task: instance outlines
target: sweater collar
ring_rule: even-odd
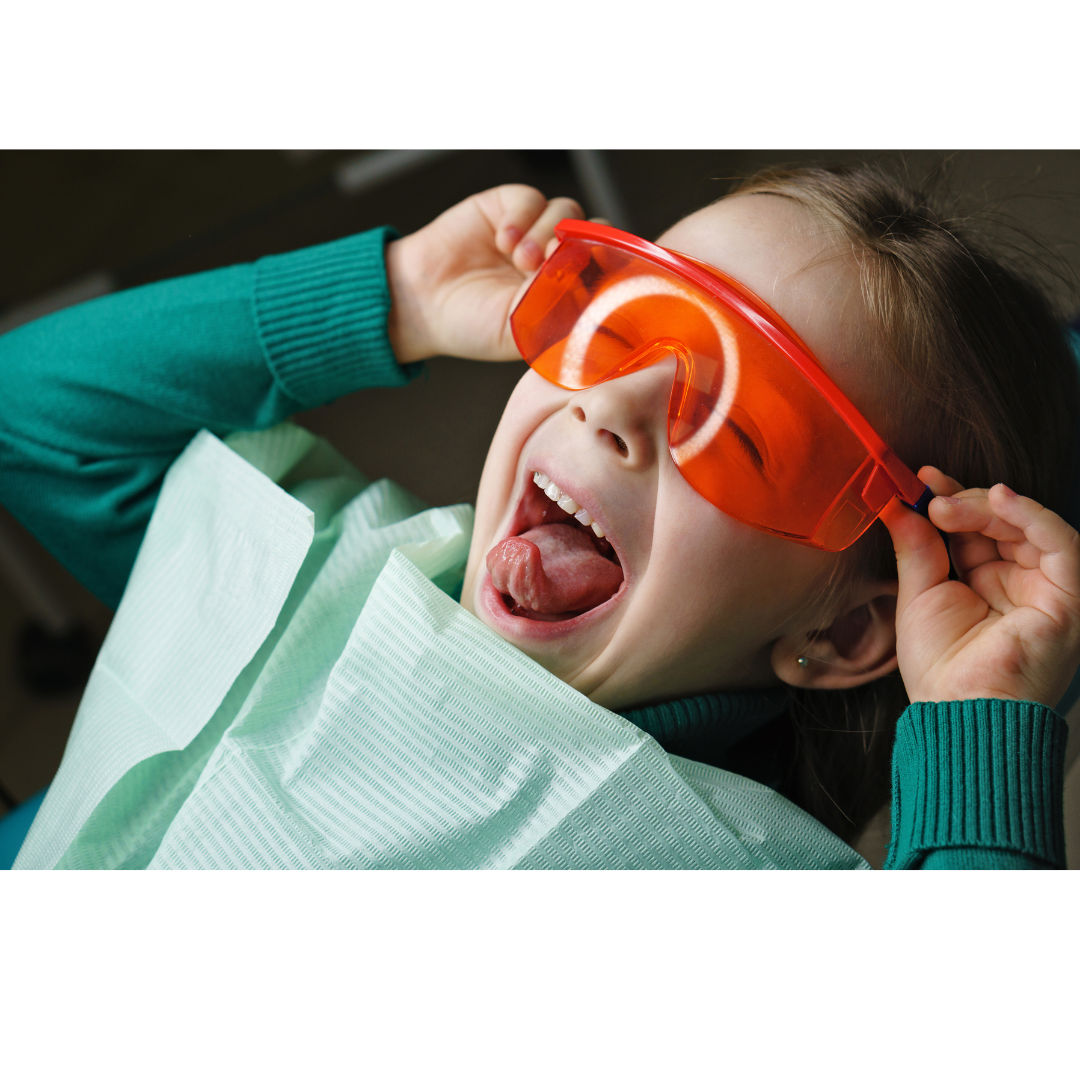
[[[624,711],[619,714],[652,736],[669,752],[696,759],[715,759],[740,740],[785,711],[788,701],[787,686],[765,689],[699,695]]]

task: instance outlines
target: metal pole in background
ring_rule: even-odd
[[[633,231],[632,220],[617,186],[608,159],[602,150],[569,150],[571,162],[576,177],[589,204],[585,209],[590,216],[599,216],[605,218],[614,226],[629,232]]]
[[[449,153],[447,150],[388,150],[371,152],[349,160],[338,166],[334,173],[334,184],[343,195],[354,196],[365,190],[421,167]]]

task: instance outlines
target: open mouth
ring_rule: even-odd
[[[486,561],[491,580],[511,615],[536,621],[559,622],[577,617],[608,601],[621,587],[625,575],[615,550],[587,511],[567,496],[542,473],[533,473],[515,513],[509,535],[490,550]]]

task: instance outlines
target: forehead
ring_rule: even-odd
[[[681,220],[659,238],[658,244],[718,267],[756,293],[789,323],[835,380],[855,397],[862,396],[852,365],[866,320],[855,257],[841,246],[838,236],[792,199],[770,194],[744,194],[725,199]]]

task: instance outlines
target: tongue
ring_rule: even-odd
[[[501,594],[511,596],[521,610],[514,613],[550,615],[584,611],[603,603],[613,595],[623,580],[622,568],[599,553],[590,536],[582,530],[567,524],[549,524],[532,528],[521,535],[504,540],[488,553],[487,566],[495,587]]]

